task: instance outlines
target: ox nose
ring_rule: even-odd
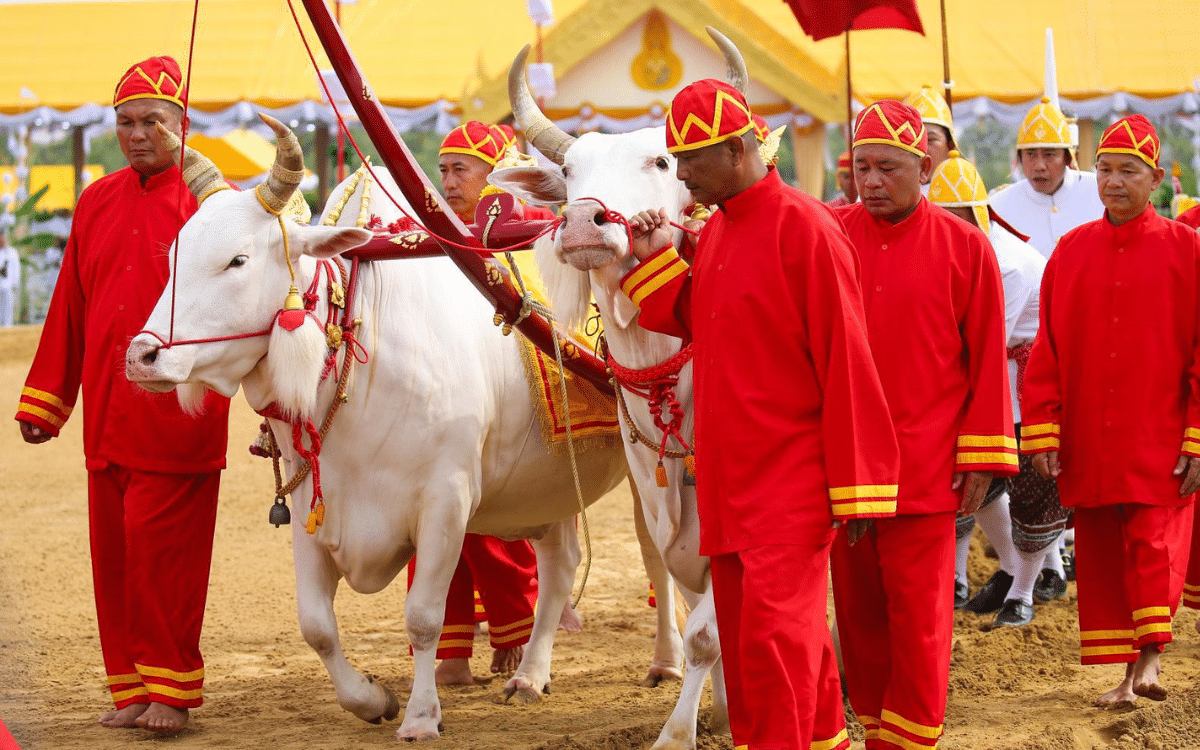
[[[138,366],[148,366],[152,365],[156,362],[161,346],[156,342],[151,342],[134,340],[130,344],[127,353],[127,369],[131,371]]]
[[[562,212],[563,224],[562,235],[564,248],[601,246],[605,244],[604,240],[603,227],[608,223],[603,207],[592,201],[583,201],[566,207]]]

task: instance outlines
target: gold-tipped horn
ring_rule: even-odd
[[[194,149],[186,147],[183,151],[181,164],[180,150],[181,142],[179,137],[160,123],[155,123],[160,137],[175,161],[182,169],[184,181],[200,204],[213,193],[229,187],[219,169],[210,159]]]
[[[304,177],[304,169],[303,154],[297,137],[287,126],[270,116],[260,112],[259,117],[275,132],[277,143],[276,156],[268,178],[255,189],[265,209],[276,215],[280,214]]]
[[[734,43],[725,35],[713,27],[706,25],[706,31],[721,51],[726,61],[728,82],[745,96],[749,78],[747,68],[743,57]]]
[[[516,57],[510,68],[508,80],[508,93],[515,121],[519,129],[523,130],[527,141],[547,157],[557,164],[562,165],[566,152],[576,139],[563,131],[542,113],[528,89],[525,74],[527,56],[531,48],[527,44]]]

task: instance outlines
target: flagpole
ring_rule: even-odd
[[[950,76],[950,62],[948,38],[948,29],[946,9],[946,0],[941,0],[940,4],[943,62],[943,77],[944,97],[947,105],[952,107],[953,100],[952,99],[951,87],[953,82]]]
[[[845,30],[845,55],[846,77],[846,91],[847,95],[846,110],[847,118],[846,139],[847,149],[848,151],[853,137],[852,83],[851,68],[850,43],[850,29]]]

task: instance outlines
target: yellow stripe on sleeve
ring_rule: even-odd
[[[1016,450],[1017,444],[1015,439],[1006,435],[989,436],[969,435],[960,435],[957,439],[957,447],[998,447]]]
[[[869,501],[858,501],[846,503],[834,503],[831,507],[832,514],[836,516],[875,514],[892,514],[896,512],[897,506],[896,500]]]
[[[1181,451],[1186,452],[1200,454],[1200,443],[1192,440],[1185,440],[1182,444]]]
[[[632,290],[675,261],[681,258],[673,248],[669,248],[639,264],[621,281],[621,288],[626,294],[631,296]]]
[[[1200,429],[1196,428],[1190,427],[1185,429],[1185,438],[1188,439],[1200,440]]]
[[[1032,439],[1027,439],[1023,438],[1021,442],[1021,450],[1024,451],[1036,450],[1044,448],[1052,448],[1056,449],[1060,447],[1060,441],[1059,437],[1049,436]]]
[[[20,402],[18,409],[18,413],[26,413],[40,418],[45,420],[57,428],[61,428],[64,424],[64,420],[55,414],[43,408],[27,402]]]
[[[22,395],[31,397],[44,402],[59,410],[65,416],[69,416],[74,407],[67,406],[57,395],[27,386],[22,389]]]
[[[893,498],[898,496],[898,485],[858,485],[854,486],[834,487],[829,488],[829,495],[831,500],[835,501],[839,500],[865,498]]]
[[[676,260],[661,271],[631,290],[629,294],[631,300],[639,306],[648,297],[676,278],[687,273],[689,267],[682,259],[676,258]]]
[[[957,463],[962,464],[996,464],[1018,466],[1018,460],[1017,455],[1012,453],[992,452],[960,452],[957,456]]]
[[[1059,425],[1052,423],[1042,423],[1044,424],[1022,425],[1021,432],[1023,436],[1028,436],[1033,437],[1047,435],[1060,435],[1060,430]]]

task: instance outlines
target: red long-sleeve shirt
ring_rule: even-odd
[[[171,473],[199,473],[224,469],[227,440],[228,399],[209,392],[203,414],[196,418],[184,414],[174,393],[152,394],[125,379],[125,353],[129,342],[143,327],[169,278],[169,248],[186,219],[197,210],[196,198],[181,184],[179,169],[174,167],[142,182],[139,173],[128,167],[90,184],[80,198],[40,342],[19,402],[16,419],[32,423],[56,436],[75,406],[81,385],[85,404],[84,447],[88,470],[101,470],[110,462],[138,470]]]
[[[702,554],[723,554],[767,544],[812,543],[827,536],[832,520],[894,514],[898,455],[890,418],[867,342],[853,250],[829,208],[787,185],[772,171],[763,179],[726,202],[706,224],[691,268],[669,247],[641,263],[623,279],[622,288],[641,309],[640,324],[648,329],[694,339],[693,361],[698,503]]]
[[[956,510],[961,504],[960,494],[950,488],[954,472],[991,471],[1003,476],[1017,473],[1017,459],[1007,367],[1004,296],[997,260],[983,231],[921,199],[914,213],[895,225],[873,218],[861,203],[836,210],[858,254],[870,343],[894,422],[901,456],[898,514],[922,514]]]
[[[1105,218],[1085,224],[1063,236],[1047,265],[1041,287],[1041,324],[1030,358],[1023,389],[1022,452],[1060,451],[1059,493],[1064,505],[1089,507],[1128,503],[1180,505],[1191,499],[1179,497],[1180,479],[1171,473],[1181,453],[1200,457],[1200,234],[1181,223],[1162,218],[1149,205],[1140,216],[1116,227]]]

